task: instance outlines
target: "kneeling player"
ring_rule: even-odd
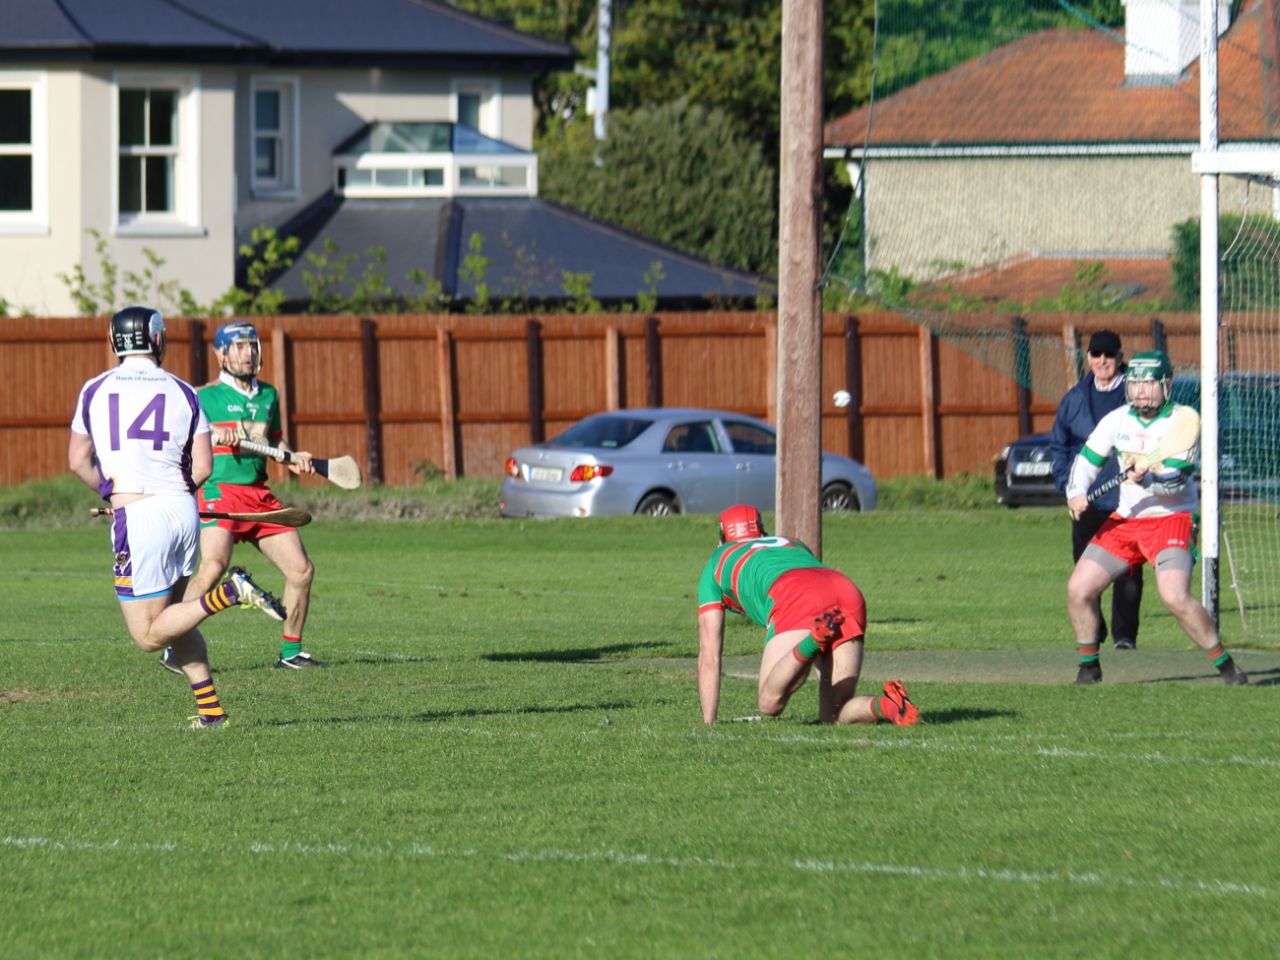
[[[758,707],[765,716],[777,716],[806,681],[815,662],[820,672],[819,719],[825,723],[874,723],[881,720],[904,726],[916,723],[920,717],[900,681],[888,681],[881,696],[854,696],[861,669],[866,618],[865,600],[856,585],[844,575],[823,565],[800,541],[766,535],[759,510],[751,505],[736,505],[720,514],[721,543],[704,567],[698,589],[699,656],[698,667],[699,696],[704,723],[714,723],[718,712],[725,608],[744,615],[767,630],[758,683]]]

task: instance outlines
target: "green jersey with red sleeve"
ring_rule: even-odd
[[[225,375],[220,380],[203,387],[198,392],[199,400],[212,428],[234,431],[238,437],[276,445],[282,437],[279,399],[276,388],[258,380],[252,393],[246,393],[230,383]],[[213,448],[213,465],[211,474],[204,487],[206,496],[211,499],[219,498],[219,484],[254,485],[266,483],[266,459],[259,455],[242,452],[235,447],[215,444]]]
[[[702,571],[698,589],[698,610],[725,608],[744,615],[760,626],[767,626],[774,602],[768,592],[778,578],[791,570],[824,566],[803,543],[784,537],[776,536],[726,542],[715,550]]]

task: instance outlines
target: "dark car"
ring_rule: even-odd
[[[1280,477],[1276,468],[1280,447],[1280,374],[1224,373],[1219,382],[1220,487],[1225,498],[1275,500],[1280,494]],[[1011,508],[1032,505],[1065,505],[1065,496],[1054,487],[1051,468],[1050,434],[1036,434],[1012,442],[993,459],[996,501]],[[1175,377],[1172,394],[1176,402],[1199,408],[1200,383],[1198,377]]]
[[[1065,505],[1065,497],[1055,488],[1052,473],[1052,459],[1049,434],[1036,434],[1015,441],[1007,446],[995,457],[994,482],[997,503],[1013,508],[1034,505]]]

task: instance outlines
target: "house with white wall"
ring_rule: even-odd
[[[93,230],[121,270],[144,271],[148,249],[165,261],[160,277],[175,279],[201,303],[209,304],[236,282],[237,249],[257,226],[309,225],[311,242],[345,204],[384,204],[424,216],[423,229],[435,238],[440,208],[459,223],[459,203],[503,200],[536,221],[550,211],[578,232],[607,228],[537,200],[534,81],[542,72],[572,69],[576,54],[568,45],[525,34],[432,0],[132,0],[0,0],[0,297],[11,309],[47,316],[74,313],[75,304],[61,275],[80,265],[93,280],[99,265]],[[747,275],[728,273],[628,235],[629,255],[645,265],[667,253],[683,266],[665,295],[700,290],[754,290]],[[375,223],[371,236],[419,268],[456,266],[458,255],[434,257],[398,249],[403,232],[382,237]],[[589,272],[607,265],[579,258],[562,269]],[[456,277],[438,277],[446,290],[456,292]],[[628,281],[632,295],[641,286],[639,273]]]

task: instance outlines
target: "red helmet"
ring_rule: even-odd
[[[719,515],[719,524],[722,542],[726,542],[759,538],[766,535],[760,511],[755,506],[740,504],[728,508]]]

